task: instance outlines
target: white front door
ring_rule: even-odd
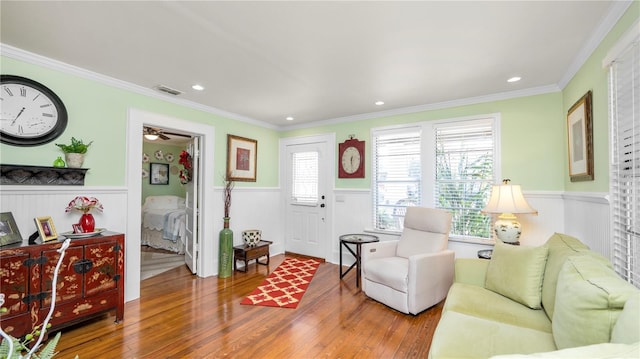
[[[199,218],[200,197],[198,189],[199,187],[199,176],[200,156],[199,137],[195,136],[187,146],[187,151],[191,154],[193,163],[191,177],[191,181],[185,185],[186,193],[185,197],[186,209],[185,244],[185,263],[195,275],[197,272],[197,255],[199,232],[200,225],[199,224],[200,216]]]
[[[328,229],[327,206],[329,202],[327,192],[328,183],[333,177],[328,173],[327,168],[329,162],[328,143],[325,139],[306,142],[289,143],[284,146],[284,170],[286,182],[285,199],[285,214],[286,218],[285,241],[285,251],[321,258],[327,258],[330,243],[327,237]]]

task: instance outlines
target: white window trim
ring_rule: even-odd
[[[433,193],[435,190],[435,181],[426,176],[435,165],[435,139],[434,126],[475,120],[482,121],[486,119],[492,119],[494,124],[494,134],[495,138],[494,145],[495,156],[494,161],[494,182],[499,183],[502,177],[501,162],[501,113],[489,113],[469,116],[418,122],[399,125],[386,126],[373,128],[370,131],[370,140],[373,145],[369,159],[370,163],[374,164],[376,150],[374,136],[381,133],[403,132],[420,127],[422,135],[421,141],[422,167],[422,202],[424,206],[434,206],[434,201],[433,196],[426,196],[427,193]],[[494,244],[496,240],[492,237],[488,239],[453,235],[449,239],[458,242],[480,244]],[[393,231],[377,229],[372,226],[364,230],[367,232],[391,235],[399,235],[401,231]],[[373,219],[375,215],[375,204],[372,200],[370,211],[371,210],[369,218]],[[375,176],[372,175],[370,187],[373,196],[373,188],[376,184],[375,180]]]
[[[611,260],[616,271],[620,276],[636,286],[640,287],[639,275],[640,267],[638,262],[637,253],[638,243],[632,240],[628,241],[624,238],[618,237],[618,232],[624,232],[616,222],[616,216],[620,213],[620,209],[627,202],[620,202],[615,188],[617,176],[614,169],[617,165],[615,159],[617,153],[618,153],[615,129],[617,120],[612,102],[617,102],[616,94],[613,87],[610,67],[614,66],[617,59],[630,49],[632,45],[639,46],[640,38],[640,18],[631,27],[618,41],[608,53],[603,63],[603,67],[607,68],[609,72],[609,120],[610,158],[611,162],[610,167],[610,195],[612,199],[610,204],[611,250]],[[632,212],[630,218],[637,218],[637,207],[631,207],[630,212]],[[636,230],[632,227],[627,230],[628,235],[634,233],[638,234]],[[637,220],[632,223],[637,225]],[[637,203],[632,200],[633,205]],[[637,70],[637,64],[634,70]],[[632,238],[637,238],[637,235]]]

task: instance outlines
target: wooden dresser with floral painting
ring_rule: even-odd
[[[124,234],[105,232],[94,237],[72,239],[64,257],[58,276],[55,310],[52,317],[50,332],[88,319],[114,309],[116,322],[122,321],[124,314]],[[41,324],[50,310],[53,274],[60,255],[57,251],[62,245],[64,237],[61,239],[33,245],[23,244],[11,245],[0,248],[0,292],[5,294],[5,304],[6,312],[0,313],[0,326],[9,334],[19,338],[31,332],[33,327]]]

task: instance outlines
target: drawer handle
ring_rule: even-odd
[[[87,259],[83,259],[78,261],[73,264],[74,271],[79,274],[83,274],[86,273],[91,270],[93,266],[93,262],[92,261]]]

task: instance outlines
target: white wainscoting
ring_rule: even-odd
[[[281,208],[281,195],[280,188],[265,188],[235,187],[232,191],[232,199],[230,211],[230,228],[234,233],[233,242],[235,246],[243,243],[242,236],[242,231],[250,229],[258,229],[262,231],[262,239],[274,242],[270,247],[270,255],[284,253],[285,249],[284,233],[284,222],[280,215],[282,213]],[[219,199],[220,211],[216,213],[223,214],[223,187],[216,188],[215,199]],[[215,224],[214,230],[218,233],[223,227],[223,222],[222,218],[214,218]],[[218,247],[216,247],[216,263],[218,260]],[[218,237],[214,240],[218,243]]]
[[[538,211],[538,215],[518,215],[518,219],[522,225],[523,233],[520,240],[522,245],[531,246],[538,246],[544,244],[552,234],[556,232],[568,234],[574,236],[605,257],[610,259],[609,201],[606,193],[583,193],[552,191],[526,191],[524,194],[530,205]],[[339,264],[339,242],[338,237],[343,234],[352,233],[372,232],[372,202],[370,190],[346,189],[334,189],[334,209],[333,227],[329,238],[332,242],[332,254],[326,261]],[[491,245],[454,240],[449,241],[449,248],[455,251],[457,258],[470,258],[477,257],[477,251],[491,247]],[[382,233],[375,233],[382,241],[397,239],[397,235]],[[352,256],[343,250],[343,263],[352,263]]]
[[[127,208],[127,188],[121,187],[116,188],[63,186],[3,186],[0,190],[0,212],[12,212],[22,236],[26,238],[36,230],[34,218],[42,216],[51,216],[59,234],[72,229],[71,225],[78,222],[80,215],[78,211],[65,213],[66,205],[77,195],[97,197],[103,204],[105,212],[94,212],[97,227],[125,234],[125,242],[140,244],[140,232],[127,233],[127,219],[131,216],[140,216],[141,208]],[[284,252],[283,222],[280,217],[280,188],[235,188],[232,193],[231,227],[234,232],[234,245],[242,243],[241,230],[257,228],[263,230],[263,238],[274,242],[271,248],[271,255]],[[203,240],[213,242],[214,252],[210,257],[214,259],[215,274],[217,274],[219,243],[217,235],[223,226],[222,218],[206,218],[205,221],[214,221],[215,238],[203,238]],[[130,282],[135,276],[128,276],[125,271],[125,301],[137,299],[132,288],[140,286]],[[139,270],[140,259],[129,256],[125,252],[126,271]],[[220,207],[216,213],[222,214],[223,204],[222,187],[215,188],[214,198]]]
[[[126,232],[127,211],[121,210],[126,208],[127,188],[118,188],[62,186],[3,186],[0,190],[0,212],[12,212],[14,218],[23,238],[27,238],[36,231],[34,217],[51,216],[58,233],[72,231],[72,224],[78,223],[81,213],[76,210],[65,214],[65,209],[70,201],[77,196],[89,196],[98,198],[104,207],[104,212],[91,211],[95,218],[97,228],[105,228],[111,231],[122,233]]]
[[[601,254],[606,258],[611,259],[610,205],[608,193],[580,192],[568,192],[563,194],[565,218],[565,233],[574,236],[590,247],[594,251]]]
[[[98,197],[105,207],[104,213],[94,213],[97,227],[103,227],[112,231],[125,233],[125,240],[139,240],[140,233],[127,233],[127,217],[140,215],[140,208],[127,209],[127,189],[122,187],[30,186],[3,186],[0,190],[0,212],[12,212],[23,237],[27,237],[36,230],[33,218],[41,216],[51,216],[59,233],[71,230],[71,225],[77,222],[80,216],[78,212],[64,213],[65,209],[70,200],[79,195]],[[524,193],[531,206],[538,210],[539,215],[518,215],[524,231],[521,239],[522,245],[542,245],[555,231],[575,236],[597,252],[610,259],[609,203],[606,194],[598,193],[530,192]],[[285,252],[284,232],[286,224],[281,216],[283,203],[280,188],[263,188],[237,187],[232,191],[231,228],[234,232],[234,245],[242,244],[241,231],[247,229],[262,229],[263,239],[272,241],[271,255]],[[371,229],[371,194],[370,190],[346,189],[334,189],[333,227],[329,230],[332,250],[328,262],[339,263],[339,236],[348,233],[361,233]],[[458,258],[476,257],[478,250],[488,248],[483,244],[453,241],[448,244]],[[213,196],[220,210],[215,212],[221,214],[223,205],[222,188],[218,186]],[[217,275],[218,261],[218,236],[203,239],[214,243],[214,261]],[[206,218],[205,221],[214,221],[214,230],[216,234],[222,229],[222,218]],[[381,240],[396,239],[396,235],[378,234]],[[344,254],[344,263],[352,263],[351,254]],[[125,291],[128,286],[125,281]]]
[[[334,189],[334,208],[333,229],[328,232],[331,243],[331,256],[325,260],[332,263],[339,263],[339,253],[340,247],[339,236],[344,234],[355,233],[363,233],[366,228],[371,228],[372,219],[371,190],[345,189]],[[353,264],[353,258],[347,250],[343,250],[343,257],[344,263]]]

